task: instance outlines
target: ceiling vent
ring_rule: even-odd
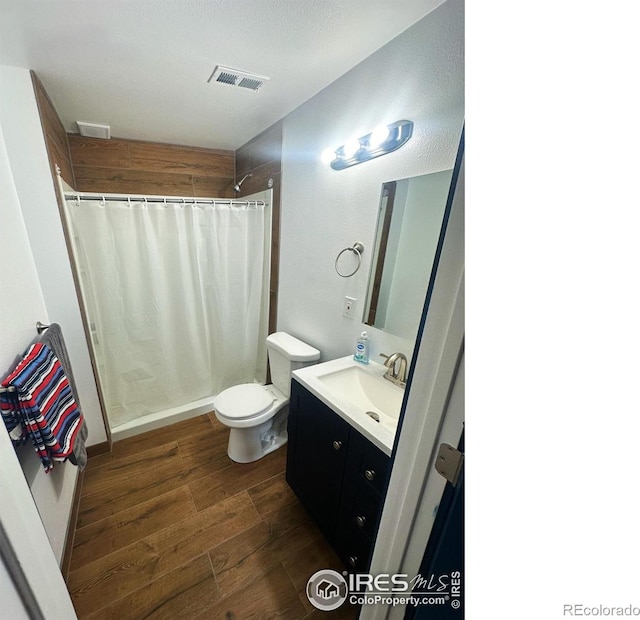
[[[76,121],[80,135],[86,137],[106,139],[110,139],[110,126],[108,125]]]
[[[257,91],[271,78],[254,74],[240,70],[218,65],[214,70],[208,81],[210,84],[212,81]]]

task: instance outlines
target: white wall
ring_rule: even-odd
[[[61,553],[71,505],[69,493],[73,491],[77,469],[69,464],[60,465],[47,477],[30,445],[19,448],[22,462],[37,465],[41,473],[36,476],[35,486],[44,490],[40,493],[32,488],[31,492],[23,474],[23,469],[7,433],[0,427],[0,487],[3,491],[0,506],[0,521],[21,563],[21,567],[46,618],[76,618],[57,563]],[[2,122],[0,124],[0,242],[2,246],[2,259],[0,263],[0,289],[6,294],[0,295],[0,372],[4,373],[11,368],[15,359],[35,337],[35,321],[49,319],[24,223],[5,144]],[[12,582],[2,579],[0,583],[0,601],[17,599]],[[52,545],[57,546],[58,554],[53,554]],[[32,495],[39,496],[35,504]],[[3,91],[6,84],[0,81]],[[42,514],[42,522],[37,510]]]
[[[47,322],[49,318],[28,238],[12,174],[6,169],[3,185],[2,252],[2,278],[0,282],[0,290],[10,291],[14,294],[1,296],[0,325],[0,374],[4,374],[12,368],[15,358],[23,353],[31,342],[38,336],[35,327],[37,320]],[[45,473],[40,460],[35,453],[32,445],[28,443],[18,448],[16,452],[21,467],[40,515],[52,548],[59,562],[62,557],[78,471],[76,467],[68,463],[57,466],[49,474]],[[0,126],[4,132],[5,123],[1,122]],[[3,91],[7,85],[1,80]],[[0,426],[0,433],[5,431]]]
[[[452,169],[463,124],[464,93],[463,46],[464,35],[463,1],[449,0],[286,117],[283,128],[283,173],[278,328],[299,337],[320,349],[324,360],[350,354],[359,333],[365,328],[370,332],[372,359],[379,360],[378,353],[400,351],[410,354],[415,343],[363,325],[360,321],[365,299],[382,182]],[[396,152],[341,171],[335,171],[319,159],[323,149],[344,144],[349,138],[365,135],[379,124],[402,119],[414,121],[414,133],[409,142]],[[363,266],[354,277],[343,279],[334,272],[334,263],[337,252],[357,241],[365,244]],[[345,294],[358,299],[355,320],[343,318],[342,311]]]
[[[51,321],[59,323],[62,327],[83,411],[89,431],[87,446],[106,441],[106,433],[100,409],[96,385],[92,369],[58,209],[30,73],[27,69],[1,66],[0,121],[4,128],[6,146],[13,171],[13,175],[45,300]]]

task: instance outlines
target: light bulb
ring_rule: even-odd
[[[360,150],[361,146],[360,142],[356,139],[352,139],[347,142],[343,147],[342,152],[343,150],[343,155],[345,159],[350,159]]]
[[[382,125],[375,128],[371,133],[369,137],[368,144],[369,148],[373,149],[377,148],[389,139],[390,133],[388,126]]]
[[[327,148],[322,152],[321,157],[322,162],[326,164],[331,162],[332,161],[336,158],[336,153],[334,149],[331,148]]]

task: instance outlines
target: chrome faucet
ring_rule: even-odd
[[[399,352],[397,352],[390,355],[380,354],[385,360],[384,364],[387,368],[384,378],[403,388],[406,386],[407,370],[407,359],[405,355]]]

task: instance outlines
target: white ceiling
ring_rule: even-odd
[[[0,0],[0,64],[33,68],[43,82],[67,130],[76,132],[75,120],[110,124],[115,137],[228,149],[237,148],[274,123],[445,1],[439,0]],[[258,92],[206,82],[217,63],[271,77],[270,81]]]

